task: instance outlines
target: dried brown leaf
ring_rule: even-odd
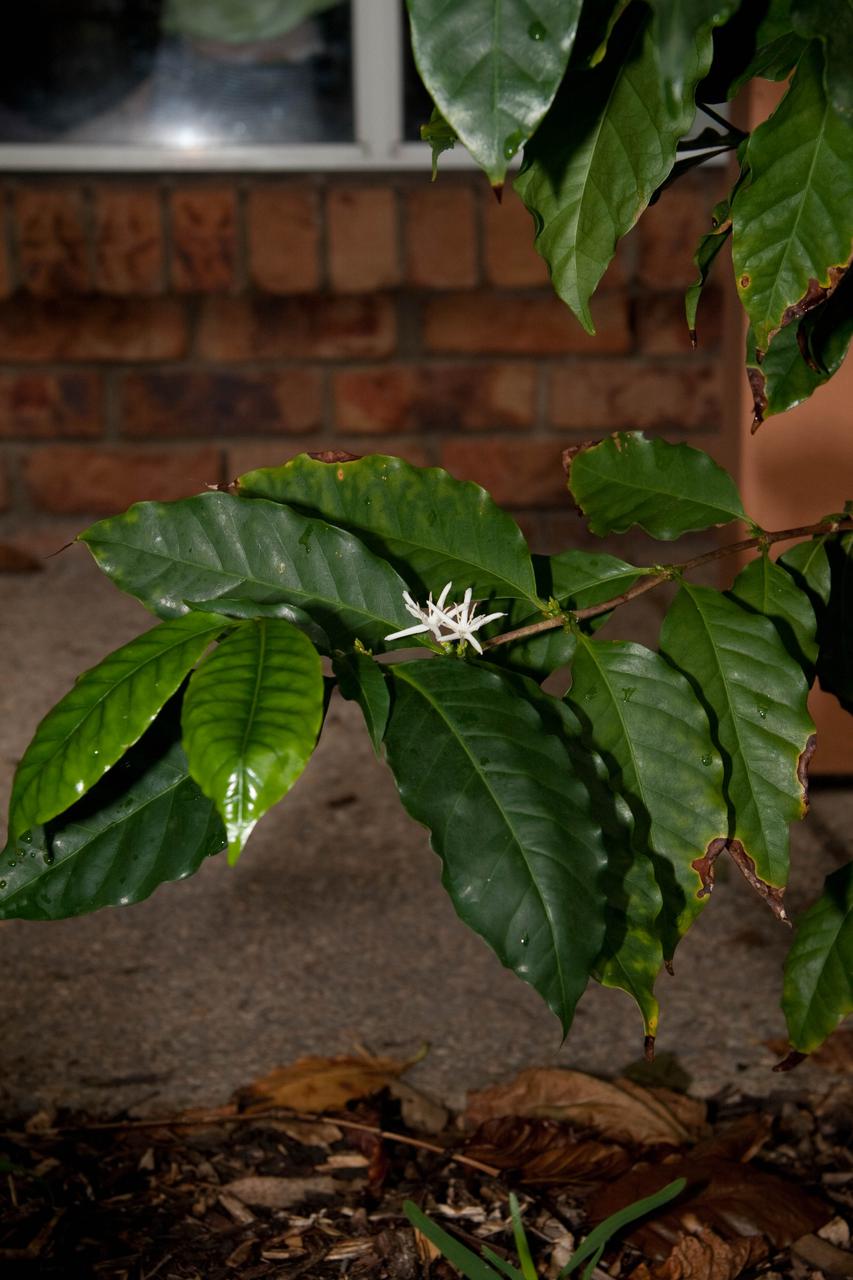
[[[705,1103],[663,1088],[647,1088],[627,1079],[604,1081],[580,1072],[555,1068],[535,1068],[522,1071],[513,1081],[469,1094],[464,1123],[473,1129],[491,1118],[515,1116],[556,1120],[591,1129],[603,1138],[645,1146],[665,1145],[678,1146],[693,1142],[708,1132]]]
[[[832,1217],[832,1210],[823,1201],[793,1183],[745,1164],[712,1157],[686,1157],[667,1160],[654,1166],[640,1164],[630,1172],[592,1195],[587,1205],[591,1220],[596,1223],[644,1196],[650,1195],[678,1177],[685,1177],[689,1186],[674,1206],[642,1223],[626,1238],[642,1252],[655,1259],[664,1259],[684,1232],[708,1227],[728,1241],[763,1234],[774,1247],[785,1247],[803,1235],[818,1229]]]
[[[340,1189],[340,1184],[329,1176],[290,1177],[257,1176],[244,1177],[231,1181],[222,1188],[221,1201],[225,1204],[225,1198],[238,1201],[243,1205],[272,1209],[285,1209],[304,1203],[308,1198],[335,1195]]]
[[[682,1236],[665,1259],[652,1269],[643,1263],[631,1273],[629,1280],[736,1280],[743,1270],[764,1260],[768,1253],[766,1241],[759,1235],[727,1241],[706,1227],[697,1235]]]
[[[592,1139],[580,1139],[569,1125],[561,1125],[553,1121],[506,1116],[489,1120],[482,1124],[466,1145],[465,1155],[497,1168],[517,1173],[522,1182],[531,1185],[557,1185],[578,1191],[587,1190],[605,1180],[611,1180],[627,1170],[631,1164],[630,1156],[622,1147]]]
[[[853,1277],[853,1254],[814,1234],[808,1234],[795,1241],[792,1247],[792,1251],[812,1266],[826,1274],[844,1277]]]
[[[296,1111],[319,1112],[342,1109],[351,1101],[378,1092],[406,1070],[412,1062],[389,1058],[361,1056],[315,1057],[302,1058],[287,1066],[278,1068],[238,1092],[237,1101],[241,1111],[250,1113],[272,1107],[282,1107]]]

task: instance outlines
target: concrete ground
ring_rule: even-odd
[[[401,811],[388,770],[374,758],[354,707],[335,700],[318,752],[287,802],[261,822],[236,870],[217,857],[188,882],[163,886],[144,904],[51,924],[12,921],[0,924],[0,970],[4,974],[0,1066],[0,1110],[60,1104],[109,1113],[126,1108],[145,1113],[219,1102],[254,1077],[303,1054],[348,1052],[355,1043],[403,1054],[428,1040],[431,1053],[409,1078],[455,1103],[465,1091],[534,1064],[562,1064],[609,1076],[641,1055],[643,1028],[624,994],[591,987],[563,1047],[557,1023],[534,992],[502,968],[487,947],[458,921],[439,883],[439,864],[423,832]],[[762,1042],[785,1033],[778,1005],[782,961],[791,936],[735,874],[728,878],[678,953],[676,977],[660,979],[664,1013],[658,1050],[674,1053],[702,1095],[730,1085],[760,1095],[781,1088],[827,1087],[826,1074],[808,1064],[789,1077],[769,1074],[774,1057]],[[148,614],[102,579],[82,547],[73,547],[39,574],[1,576],[0,798],[5,804],[13,768],[42,714],[67,690],[75,675],[145,627]],[[850,856],[853,789],[814,787],[812,816],[793,833],[794,870],[788,900],[794,915],[818,892],[823,876]]]

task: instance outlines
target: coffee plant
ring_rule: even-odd
[[[837,510],[812,526],[767,532],[749,518],[732,478],[700,450],[626,431],[564,452],[569,493],[595,536],[619,535],[637,527],[661,542],[731,524],[747,531],[691,558],[640,566],[603,551],[532,555],[517,524],[477,485],[388,456],[302,455],[181,502],[142,502],[79,535],[101,569],[161,621],[84,674],[38,727],[15,773],[0,872],[0,917],[50,920],[143,899],[162,882],[187,877],[223,849],[234,863],[258,820],[292,788],[314,751],[332,687],[360,706],[372,748],[388,762],[405,809],[428,829],[455,909],[509,967],[539,992],[567,1030],[589,978],[627,992],[639,1008],[650,1053],[659,1024],[655,980],[708,900],[720,856],[729,858],[783,923],[791,825],[807,813],[807,767],[816,742],[806,700],[814,680],[853,711],[853,505],[841,491]],[[735,149],[741,167],[730,197],[715,209],[695,257],[700,278],[687,295],[687,326],[694,331],[701,285],[728,238],[749,329],[747,360],[757,423],[805,398],[839,367],[851,335],[851,295],[845,274],[853,240],[853,33],[849,4],[780,0],[739,6],[735,0],[592,4],[574,0],[409,0],[415,60],[437,107],[424,132],[436,153],[460,139],[497,188],[517,151],[525,151],[517,181],[557,291],[591,332],[590,299],[618,244],[652,199],[698,159]],[[823,894],[796,924],[782,987],[793,1061],[816,1048],[853,1007],[853,862],[828,877]],[[655,650],[596,634],[617,608],[667,583],[676,588]],[[791,81],[776,112],[747,137],[713,109],[756,75]],[[728,591],[696,584],[691,572],[732,553],[747,561]],[[688,144],[697,104],[710,124]]]

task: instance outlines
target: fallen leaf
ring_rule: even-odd
[[[404,1081],[398,1079],[391,1082],[389,1089],[391,1096],[400,1101],[402,1118],[407,1130],[434,1135],[441,1133],[448,1126],[449,1114],[445,1107],[426,1094]]]
[[[763,1234],[774,1247],[783,1247],[824,1225],[833,1215],[827,1204],[794,1183],[746,1164],[712,1157],[699,1158],[687,1157],[664,1160],[658,1165],[639,1164],[630,1172],[596,1192],[586,1204],[592,1222],[597,1223],[644,1196],[648,1196],[679,1177],[687,1179],[688,1187],[673,1205],[633,1229],[626,1239],[642,1252],[655,1259],[664,1259],[682,1234],[708,1227],[728,1241]]]
[[[508,1084],[497,1085],[469,1094],[464,1123],[474,1129],[487,1120],[503,1116],[516,1116],[557,1120],[591,1129],[604,1138],[646,1146],[664,1145],[679,1146],[694,1142],[708,1131],[705,1103],[664,1088],[646,1088],[627,1079],[604,1081],[580,1072],[555,1068],[535,1068],[522,1071]]]
[[[261,1176],[248,1176],[231,1181],[222,1188],[220,1199],[224,1204],[226,1198],[254,1208],[285,1209],[301,1204],[309,1198],[317,1196],[334,1196],[341,1186],[329,1176],[289,1177]]]
[[[284,1133],[293,1140],[305,1146],[324,1149],[342,1140],[343,1131],[332,1122],[316,1121],[307,1121],[295,1119],[286,1119],[273,1122],[276,1129]]]
[[[483,1123],[465,1146],[465,1155],[499,1169],[516,1173],[522,1182],[531,1185],[555,1185],[576,1190],[587,1190],[605,1180],[611,1180],[628,1169],[632,1162],[628,1153],[620,1146],[591,1139],[579,1139],[572,1128],[553,1121],[504,1116]]]
[[[250,1113],[272,1107],[281,1107],[296,1111],[319,1112],[342,1109],[352,1100],[368,1096],[381,1090],[413,1064],[411,1060],[365,1056],[311,1057],[302,1058],[287,1066],[278,1068],[239,1091],[235,1097],[240,1111]]]
[[[822,1272],[837,1276],[853,1277],[853,1254],[814,1234],[808,1234],[793,1243],[792,1252]]]
[[[629,1280],[736,1280],[743,1270],[764,1260],[769,1252],[766,1243],[760,1234],[728,1242],[706,1227],[697,1235],[682,1236],[665,1259],[651,1269],[644,1262],[631,1273]]]

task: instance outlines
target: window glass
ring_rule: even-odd
[[[403,108],[404,114],[404,141],[420,141],[420,127],[428,122],[434,105],[417,72],[411,48],[408,19],[403,4],[402,41],[403,88],[404,98]]]
[[[171,148],[353,141],[351,5],[323,0],[29,0],[16,8],[14,37],[5,39],[0,50],[0,143],[156,146]]]

